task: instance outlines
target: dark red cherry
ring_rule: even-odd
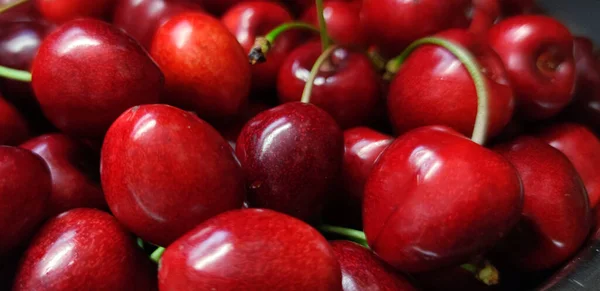
[[[0,242],[0,256],[9,253],[32,235],[39,223],[43,221],[51,189],[50,172],[42,159],[29,151],[13,147],[0,146],[0,192],[0,231],[2,235]]]
[[[91,1],[87,0],[35,0],[35,4],[37,9],[45,19],[55,23],[60,24],[79,18],[84,18],[88,17],[95,18],[103,18],[109,15],[114,7],[116,0],[95,0]]]
[[[540,139],[524,136],[512,142],[499,146],[495,150],[509,160],[516,168],[523,182],[525,203],[521,219],[518,225],[513,229],[500,246],[498,250],[498,258],[518,270],[527,271],[538,271],[558,266],[572,256],[584,242],[590,231],[591,223],[591,214],[585,188],[573,164],[559,151],[550,146]]]
[[[252,209],[246,209],[227,212],[204,222],[180,238],[167,248],[160,262],[159,283],[161,290],[243,290],[247,291],[274,290],[302,291],[306,290],[323,291],[342,291],[340,267],[328,242],[316,230],[299,220],[270,210]]]
[[[15,146],[19,144],[29,138],[29,130],[27,122],[18,110],[0,96],[0,145],[10,145]]]
[[[369,123],[376,111],[380,96],[380,84],[379,77],[369,59],[363,54],[342,48],[335,50],[330,58],[329,63],[321,67],[315,80],[310,102],[324,109],[335,119],[342,128],[348,128]],[[282,103],[300,101],[310,72],[315,62],[322,53],[320,42],[311,42],[297,48],[288,55],[279,72],[277,88],[279,95],[279,99]]]
[[[237,142],[236,152],[245,173],[248,190],[248,202],[251,207],[267,208],[282,212],[304,220],[311,220],[317,218],[333,187],[339,177],[343,154],[343,137],[340,128],[326,112],[314,105],[297,102],[285,104],[263,112],[249,121],[241,132]]]
[[[124,230],[115,218],[108,214],[98,210],[81,208],[66,212],[48,221],[37,234],[22,259],[13,288],[14,291],[27,290],[157,290],[155,266],[145,256],[136,245],[132,236]]]
[[[364,230],[370,247],[377,255],[400,271],[412,273],[430,271],[463,263],[493,247],[519,220],[523,202],[522,189],[518,174],[512,165],[499,155],[471,141],[450,128],[432,126],[415,129],[397,138],[384,152],[376,163],[366,184],[363,205]]]
[[[152,56],[157,62],[165,75],[167,92],[164,96],[163,101],[185,109],[193,110],[203,118],[214,120],[221,120],[234,116],[239,113],[246,104],[251,82],[251,74],[250,67],[246,54],[236,39],[219,20],[207,14],[196,12],[189,12],[180,14],[172,18],[159,28],[155,35],[151,51]]]
[[[119,115],[132,106],[158,102],[163,83],[163,76],[160,70],[140,45],[122,31],[106,23],[91,19],[80,19],[63,25],[44,40],[33,63],[32,74],[32,83],[35,94],[46,116],[58,128],[67,134],[84,137],[101,138],[111,124]]]
[[[115,11],[113,17],[113,24],[118,27],[124,30],[135,39],[139,41],[146,49],[150,49],[154,35],[159,27],[172,17],[178,14],[189,11],[197,11],[202,10],[200,6],[190,0],[119,0],[116,5]]]
[[[74,208],[92,208],[107,209],[99,179],[99,156],[95,153],[87,146],[79,141],[62,134],[48,134],[30,140],[21,145],[21,147],[30,150],[43,158],[49,167],[52,179],[52,193],[48,204],[47,211],[48,216],[53,216]]]
[[[243,174],[230,146],[210,125],[191,113],[166,105],[144,105],[128,110],[116,120],[107,133],[102,149],[101,160],[101,180],[106,199],[111,210],[120,222],[141,238],[158,245],[167,246],[188,231],[205,220],[227,210],[241,208],[244,198],[244,185]]]
[[[523,117],[532,120],[537,120],[552,117],[561,111],[572,99],[575,87],[576,68],[573,53],[573,37],[567,28],[555,19],[547,16],[517,16],[502,21],[492,27],[489,32],[489,42],[492,48],[496,51],[503,61],[516,97],[518,109]]]
[[[234,149],[239,135],[244,127],[248,121],[260,113],[267,110],[272,107],[263,103],[254,102],[249,104],[248,108],[245,108],[241,114],[223,123],[215,124],[215,127],[219,132],[228,142]]]
[[[343,291],[381,290],[412,291],[419,290],[400,274],[398,273],[367,249],[355,243],[347,241],[335,241],[330,243],[340,265],[342,273]]]
[[[360,20],[360,6],[353,2],[335,1],[328,1],[324,3],[324,15],[329,35],[335,43],[345,47],[352,46],[363,48],[368,47],[367,35],[367,31],[363,30]],[[300,20],[318,26],[317,7],[313,5],[312,7],[305,11]]]
[[[17,6],[13,7],[6,11],[0,14],[0,22],[2,25],[6,25],[11,22],[23,22],[36,21],[40,19],[41,17],[34,4],[34,1],[28,1]],[[20,0],[0,0],[0,7],[19,1]]]
[[[245,2],[237,4],[227,11],[222,17],[222,21],[229,31],[234,34],[246,53],[249,53],[253,46],[257,37],[266,35],[274,28],[284,23],[293,21],[293,19],[289,12],[279,4],[266,1],[257,1],[253,2]],[[276,88],[277,76],[282,64],[289,53],[303,41],[302,35],[297,31],[289,31],[277,37],[268,53],[267,62],[253,65],[252,68],[252,88],[254,92],[261,92],[273,90]]]
[[[434,45],[423,45],[415,50],[401,66],[391,85],[387,101],[390,119],[396,131],[400,133],[422,126],[442,124],[448,126],[467,136],[472,134],[478,109],[478,98],[474,82],[464,65],[451,53],[443,47]],[[442,32],[436,36],[458,44],[471,51],[478,61],[486,80],[486,84],[489,94],[489,109],[488,136],[495,136],[507,125],[511,118],[514,110],[514,97],[502,61],[494,51],[487,45],[479,42],[476,36],[464,30],[455,29]]]
[[[600,128],[600,108],[598,105],[600,101],[600,62],[594,54],[594,46],[590,39],[582,37],[576,37],[574,43],[574,55],[576,63],[577,75],[577,79],[575,95],[573,102],[567,111],[569,118],[582,122],[594,128]]]

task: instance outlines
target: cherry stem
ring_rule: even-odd
[[[288,22],[290,23],[285,23],[278,26],[272,30],[266,35],[263,37],[257,37],[253,46],[250,51],[248,55],[250,63],[253,64],[262,63],[266,62],[266,56],[277,39],[281,35],[286,32],[290,30],[297,29],[304,29],[316,32],[320,32],[318,28],[310,24],[302,22]]]
[[[13,69],[7,67],[1,66],[0,67],[0,77],[25,82],[31,82],[32,78],[31,73],[26,71]]]
[[[500,275],[498,269],[494,266],[487,260],[480,264],[476,264],[470,263],[461,265],[461,269],[462,268],[468,271],[474,275],[476,279],[480,281],[488,286],[498,285],[500,281]]]
[[[418,40],[409,45],[400,55],[388,62],[386,68],[387,70],[386,77],[389,81],[396,74],[404,62],[415,49],[422,45],[437,45],[446,49],[454,55],[466,68],[475,84],[478,101],[478,105],[476,118],[473,132],[471,140],[483,146],[487,138],[487,132],[489,120],[489,92],[485,78],[475,57],[465,48],[459,45],[445,39],[437,37],[427,37]]]
[[[163,247],[159,247],[150,255],[150,259],[156,263],[159,263],[160,260],[165,251],[165,248]]]
[[[357,230],[341,227],[333,226],[324,224],[319,227],[320,232],[327,233],[336,234],[344,237],[351,241],[355,242],[367,248],[369,248],[366,237],[364,232]]]
[[[142,250],[145,249],[144,241],[140,238],[137,238],[136,243],[137,241],[137,244]]]
[[[316,0],[316,8],[318,19],[319,27],[321,38],[322,47],[323,51],[327,50],[332,43],[332,41],[327,31],[327,27],[325,18],[324,13],[324,1],[322,0]]]
[[[20,0],[13,2],[0,7],[0,13],[2,13],[12,8],[20,5],[25,3],[29,1],[30,0]]]
[[[319,57],[314,64],[312,68],[303,91],[301,99],[301,102],[306,103],[310,103],[310,99],[314,85],[314,82],[322,65],[328,60],[331,55],[338,47],[336,44],[327,48]]]

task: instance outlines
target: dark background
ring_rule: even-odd
[[[600,46],[600,0],[537,0],[538,4],[548,13],[556,17],[569,27],[574,35],[585,35],[593,39],[596,44]]]

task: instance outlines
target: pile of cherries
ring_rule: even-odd
[[[600,223],[600,148],[600,58],[589,39],[575,36],[559,21],[543,14],[533,1],[513,0],[283,0],[277,1],[207,0],[0,0],[0,290],[518,290],[536,287],[569,261],[594,234]]]

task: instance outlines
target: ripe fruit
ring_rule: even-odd
[[[329,35],[336,44],[346,47],[354,47],[365,48],[368,46],[366,30],[364,31],[360,21],[360,6],[352,2],[336,1],[328,1],[324,3],[324,15],[327,27],[327,31]],[[317,7],[313,5],[312,7],[306,10],[301,18],[302,21],[318,26]]]
[[[23,117],[13,106],[3,99],[0,94],[0,145],[17,145],[29,138],[29,131],[27,123]]]
[[[60,24],[79,18],[89,17],[96,18],[102,18],[110,13],[114,5],[116,0],[95,0],[91,1],[87,0],[35,0],[35,4],[37,9],[45,19],[55,23]]]

